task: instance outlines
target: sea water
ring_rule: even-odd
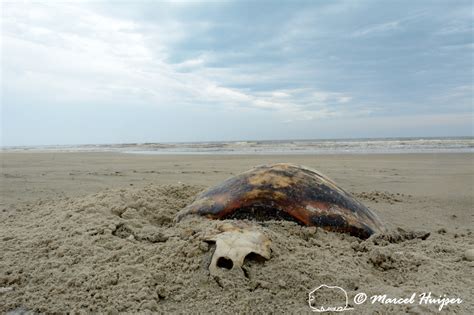
[[[251,141],[226,141],[204,142],[156,143],[97,144],[91,145],[75,145],[20,147],[7,147],[2,150],[15,151],[52,151],[75,152],[114,152],[140,154],[374,154],[427,153],[474,153],[474,137],[442,137],[438,138],[382,138],[348,139],[300,140],[273,140]]]

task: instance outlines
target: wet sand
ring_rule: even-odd
[[[474,154],[428,154],[283,156],[141,155],[110,153],[4,153],[0,154],[2,162],[0,201],[0,234],[2,258],[0,266],[0,311],[29,310],[44,312],[63,312],[75,310],[98,312],[182,312],[189,310],[196,312],[269,312],[312,313],[307,301],[310,290],[322,284],[342,286],[351,300],[357,293],[384,294],[401,298],[416,293],[431,292],[433,296],[460,297],[463,303],[445,306],[443,310],[465,314],[473,313],[473,262],[465,258],[466,250],[474,248],[472,229],[474,221]],[[254,223],[272,242],[272,257],[264,263],[248,262],[246,277],[232,270],[217,278],[210,276],[205,265],[213,251],[204,240],[207,234],[218,231],[219,222],[202,220],[173,223],[174,214],[191,201],[199,191],[256,165],[275,162],[287,162],[305,165],[320,170],[376,212],[389,229],[388,233],[363,241],[353,237],[300,226],[287,222]],[[439,306],[422,304],[393,305],[367,302],[359,306],[350,301],[357,312],[410,313],[435,312]]]

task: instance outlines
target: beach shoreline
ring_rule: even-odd
[[[473,212],[474,155],[470,153],[335,155],[147,155],[109,153],[19,152],[2,152],[0,223],[1,252],[5,254],[0,269],[1,298],[0,311],[4,312],[21,308],[43,312],[62,312],[74,310],[97,312],[183,312],[192,307],[195,311],[210,312],[225,309],[236,312],[280,310],[312,313],[307,304],[308,291],[321,284],[342,286],[353,299],[357,293],[385,294],[400,298],[425,292],[463,299],[461,304],[447,305],[444,310],[467,314],[474,310],[469,291],[473,284],[472,277],[467,277],[474,263],[464,258],[466,250],[474,248],[472,232]],[[272,258],[263,264],[250,264],[248,279],[227,273],[218,281],[209,276],[203,263],[210,254],[202,239],[216,229],[217,221],[173,222],[174,215],[194,198],[198,192],[257,165],[278,162],[301,164],[318,170],[332,179],[375,212],[388,228],[388,235],[362,242],[356,238],[299,226],[289,222],[275,222],[257,226],[272,242]],[[376,311],[386,313],[436,311],[436,305],[355,305],[360,312]],[[285,273],[275,280],[274,273]]]
[[[314,154],[318,155],[363,154],[393,154],[416,153],[474,153],[474,138],[469,136],[462,137],[413,137],[391,138],[363,138],[341,139],[259,140],[229,141],[176,142],[150,143],[87,144],[73,145],[50,145],[3,147],[3,151],[18,152],[105,152],[160,155],[291,155]]]

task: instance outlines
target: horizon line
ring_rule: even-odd
[[[273,139],[252,139],[230,140],[213,140],[191,141],[169,141],[147,142],[128,142],[106,143],[91,143],[69,144],[49,144],[27,145],[0,145],[1,149],[15,148],[44,147],[57,147],[80,146],[104,146],[127,145],[139,145],[162,144],[181,144],[204,143],[227,143],[250,142],[270,142],[307,141],[327,141],[336,140],[340,141],[347,140],[351,141],[356,140],[399,140],[407,139],[405,140],[416,139],[456,139],[454,138],[463,139],[474,139],[474,134],[470,135],[458,136],[407,136],[395,137],[397,136],[389,137],[376,137],[330,138],[303,138]]]

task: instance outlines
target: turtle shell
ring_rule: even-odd
[[[330,179],[318,172],[306,167],[284,163],[259,166],[229,179],[199,194],[195,200],[176,215],[177,222],[189,215],[200,215],[212,219],[248,219],[261,221],[270,220],[290,220],[306,226],[318,226],[330,231],[346,233],[365,239],[374,233],[384,231],[383,225],[374,213],[348,193],[339,187]]]

